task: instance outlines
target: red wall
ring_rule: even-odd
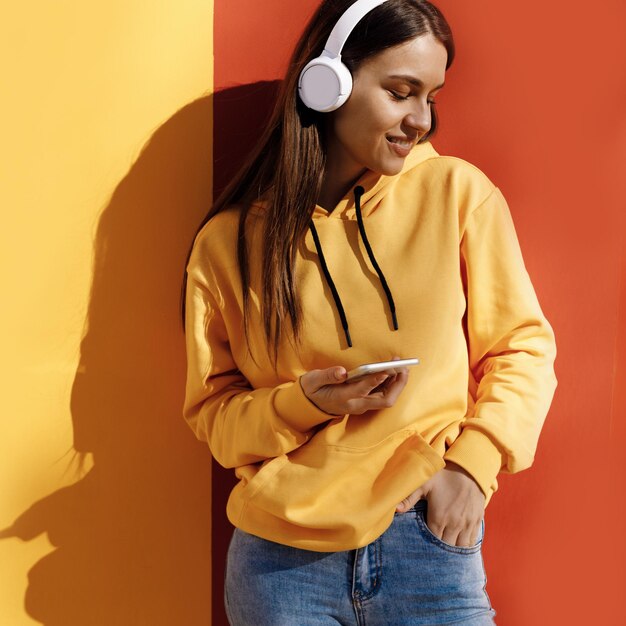
[[[533,469],[501,478],[500,489],[487,509],[485,552],[489,594],[498,613],[498,626],[626,624],[624,593],[626,550],[623,521],[626,465],[620,443],[626,438],[626,257],[622,257],[626,185],[621,180],[626,162],[626,82],[624,75],[626,6],[619,0],[598,0],[591,11],[581,3],[543,2],[507,3],[491,0],[474,3],[440,0],[439,5],[451,24],[457,42],[457,58],[438,97],[441,129],[433,144],[440,153],[459,156],[477,164],[502,190],[510,204],[530,274],[546,315],[555,328],[558,346],[557,373],[560,384],[544,430]],[[215,0],[215,177],[218,190],[251,142],[271,99],[272,84],[248,85],[281,77],[294,41],[318,1],[250,0]],[[216,471],[214,478],[214,626],[226,624],[221,605],[223,556],[231,530],[223,513],[226,495],[232,483],[231,472]]]

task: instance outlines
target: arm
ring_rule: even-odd
[[[462,432],[443,457],[466,470],[476,481],[488,499],[495,490],[498,471],[513,473],[527,468],[532,464],[540,432],[552,400],[557,383],[553,368],[556,352],[554,332],[542,312],[526,269],[507,203],[499,189],[495,187],[486,200],[468,216],[461,244],[462,272],[467,301],[467,337],[469,349],[470,385],[475,404],[464,424]]]
[[[187,380],[183,416],[198,438],[207,442],[215,459],[225,467],[234,467],[254,463],[289,452],[307,442],[316,426],[329,420],[331,416],[317,408],[304,394],[299,381],[289,381],[272,388],[253,389],[236,365],[230,350],[229,340],[217,300],[201,277],[189,271],[186,298]]]

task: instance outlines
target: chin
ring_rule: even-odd
[[[398,161],[390,163],[389,162],[381,163],[376,164],[376,168],[370,168],[379,174],[387,176],[394,176],[400,173],[404,165],[404,159],[398,159]]]

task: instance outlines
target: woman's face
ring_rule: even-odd
[[[327,166],[347,178],[357,178],[366,168],[385,175],[395,175],[401,171],[406,157],[420,138],[428,132],[431,126],[431,101],[444,84],[447,53],[445,48],[433,35],[427,34],[381,52],[363,62],[353,77],[354,82],[352,94],[344,105],[329,115],[329,124],[327,136]]]

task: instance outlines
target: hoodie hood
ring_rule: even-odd
[[[427,160],[440,156],[429,141],[416,145],[406,158],[400,172],[392,177],[368,170],[353,184],[331,213],[319,205],[315,206],[309,226],[324,278],[331,292],[334,304],[340,319],[348,348],[353,346],[349,328],[349,313],[345,310],[338,288],[332,276],[331,269],[326,260],[321,239],[314,223],[329,219],[354,220],[358,222],[358,231],[370,263],[378,277],[386,299],[393,330],[398,330],[399,326],[393,294],[384,273],[377,260],[367,235],[364,220],[376,210],[392,186],[396,182]],[[259,199],[252,203],[250,212],[254,214],[262,214],[267,207],[267,200]]]
[[[358,185],[364,189],[361,199],[361,213],[365,218],[376,209],[387,192],[391,183],[402,177],[426,160],[440,156],[429,141],[415,146],[406,158],[402,169],[398,174],[391,176],[384,175],[368,170],[353,184],[351,188],[339,202],[335,209],[330,213],[317,204],[313,214],[313,219],[327,217],[340,217],[344,219],[356,219],[356,212],[354,190]]]

